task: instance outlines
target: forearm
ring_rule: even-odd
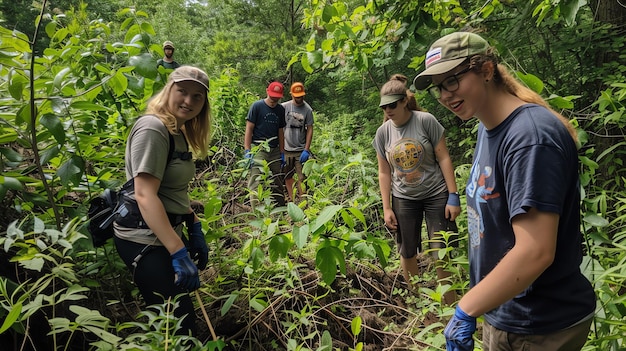
[[[284,143],[284,132],[283,128],[279,128],[278,134],[279,148],[281,153],[283,153],[285,152]]]
[[[171,225],[164,207],[160,199],[155,195],[146,195],[144,196],[136,194],[136,199],[141,213],[144,220],[148,226],[171,254],[181,249],[184,245],[183,241],[174,230]]]
[[[252,143],[252,139],[254,126],[251,122],[247,121],[246,125],[246,129],[244,139],[244,149],[247,150],[251,150]]]
[[[454,173],[454,169],[450,158],[449,157],[445,159],[438,161],[449,193],[453,193],[458,192],[457,184],[456,183]]]
[[[312,142],[313,132],[313,125],[308,125],[307,128],[306,138],[305,147],[306,150],[310,150],[310,146]]]

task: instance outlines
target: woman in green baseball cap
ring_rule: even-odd
[[[576,132],[563,116],[551,109],[541,97],[515,79],[499,61],[493,48],[479,35],[467,32],[458,32],[444,36],[433,43],[426,55],[425,70],[414,79],[416,89],[425,89],[444,106],[464,121],[476,117],[479,121],[477,140],[472,166],[466,189],[469,241],[470,289],[459,301],[454,315],[444,330],[448,350],[473,350],[473,336],[477,317],[484,315],[483,350],[580,350],[586,342],[596,303],[593,287],[580,270],[582,258],[580,224],[580,202]]]

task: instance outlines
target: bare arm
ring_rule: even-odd
[[[305,150],[310,150],[310,146],[312,141],[313,133],[313,125],[309,125],[307,126],[306,139],[305,146]]]
[[[283,153],[285,152],[284,143],[284,130],[283,128],[279,128],[278,134],[279,148],[281,153]]]
[[[255,125],[254,123],[250,121],[246,121],[246,127],[244,141],[244,149],[247,150],[251,150],[253,132]]]
[[[552,263],[555,257],[557,233],[559,217],[556,213],[541,212],[531,207],[529,212],[513,218],[512,224],[515,235],[515,245],[502,259],[488,275],[462,297],[458,304],[468,315],[477,317],[511,299],[523,291],[543,273]]]
[[[443,134],[435,148],[435,155],[443,175],[449,193],[453,193],[458,192],[454,174],[454,169],[446,144],[444,135]],[[457,206],[446,205],[446,218],[452,221],[460,214],[461,209]]]
[[[157,194],[161,182],[158,178],[146,173],[141,173],[134,178],[135,197],[143,218],[149,227],[155,234],[168,251],[172,254],[184,247],[182,240],[174,230],[171,225],[164,207]]]
[[[390,229],[397,230],[397,220],[391,206],[391,169],[389,164],[387,160],[379,154],[377,152],[379,180],[379,185],[383,204],[384,216],[385,225]]]

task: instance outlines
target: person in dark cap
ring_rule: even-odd
[[[406,88],[408,77],[396,73],[380,90],[380,106],[384,115],[384,122],[377,130],[373,143],[377,154],[379,183],[382,200],[385,226],[390,230],[394,231],[404,277],[407,283],[411,284],[411,278],[420,275],[417,254],[422,251],[422,226],[425,221],[430,247],[436,260],[439,259],[437,248],[444,248],[446,244],[440,232],[458,232],[455,220],[461,211],[460,200],[455,180],[453,164],[446,145],[445,129],[432,114],[422,111],[417,104],[413,93]],[[456,300],[456,293],[452,289],[444,294],[444,303],[451,304]],[[437,267],[437,275],[443,284],[450,274],[441,267]],[[448,244],[455,245],[456,241]]]
[[[285,177],[285,182],[290,200],[295,202],[294,187],[294,182],[296,185],[296,191],[297,195],[302,196],[305,190],[303,185],[304,177],[302,170],[303,164],[311,157],[311,153],[310,149],[313,136],[313,129],[314,119],[312,107],[304,100],[306,93],[303,83],[299,82],[295,82],[290,86],[290,91],[292,99],[282,104],[285,109],[286,122],[285,133],[285,143],[286,165],[284,169]],[[293,178],[294,174],[297,174],[297,183]]]
[[[282,176],[282,169],[285,165],[284,128],[286,124],[284,107],[279,103],[283,96],[284,87],[282,83],[275,81],[269,84],[266,90],[266,98],[255,101],[249,109],[246,119],[246,127],[244,141],[245,157],[249,162],[250,168],[248,186],[251,192],[251,206],[258,206],[258,198],[256,194],[264,162],[267,162],[271,172],[270,176],[272,180],[272,198],[277,206],[285,206],[284,191]]]
[[[192,301],[188,293],[200,287],[198,271],[204,269],[208,262],[208,249],[200,220],[191,208],[187,185],[195,176],[194,156],[201,159],[207,155],[210,133],[210,107],[208,99],[209,80],[205,72],[195,67],[182,66],[170,74],[165,87],[151,99],[144,115],[137,119],[129,134],[126,147],[125,168],[128,181],[122,189],[122,203],[126,210],[119,215],[114,224],[115,242],[118,253],[129,269],[133,279],[147,305],[162,304],[170,298],[180,295],[174,315],[183,318],[181,334],[195,333],[195,313]],[[183,240],[183,222],[187,228],[187,239]]]
[[[541,96],[520,83],[499,61],[495,51],[483,37],[469,32],[456,32],[436,40],[426,54],[425,69],[414,80],[415,88],[429,92],[438,102],[464,121],[476,117],[479,122],[473,161],[466,189],[469,244],[470,289],[459,301],[454,314],[444,330],[448,350],[473,350],[477,316],[484,316],[482,350],[580,350],[586,342],[596,305],[594,289],[580,269],[583,254],[581,245],[579,169],[576,132],[568,120],[552,109]]]
[[[181,65],[173,59],[173,55],[175,50],[174,44],[170,41],[165,41],[163,44],[164,57],[157,61],[157,67],[162,66],[167,69],[177,69]]]

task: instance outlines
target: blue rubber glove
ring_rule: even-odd
[[[308,160],[310,156],[310,153],[307,149],[303,150],[300,156],[300,158],[299,160],[301,164],[303,164]]]
[[[476,318],[468,315],[457,305],[454,316],[451,319],[444,330],[444,334],[446,339],[446,347],[447,351],[474,351],[474,345],[473,334],[476,330]]]
[[[244,158],[245,158],[247,163],[247,167],[248,169],[252,167],[253,161],[253,156],[252,152],[248,149],[245,150]]]
[[[285,167],[286,166],[286,162],[284,153],[281,152],[280,156],[281,164],[281,169]]]
[[[449,193],[447,203],[447,205],[453,206],[460,207],[460,197],[458,193]]]
[[[184,247],[171,255],[172,263],[176,277],[175,284],[189,291],[197,290],[200,286],[200,283],[198,273],[198,269],[189,256],[187,248]]]
[[[188,250],[193,261],[197,261],[197,267],[200,271],[206,268],[208,261],[208,247],[202,230],[202,226],[200,222],[196,222],[192,224],[191,228],[188,228],[188,234],[189,238],[188,243]]]

